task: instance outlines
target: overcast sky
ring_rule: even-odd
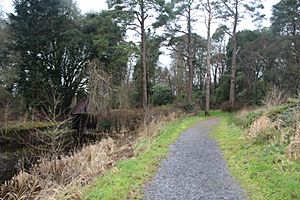
[[[83,13],[91,11],[100,11],[103,9],[107,9],[107,7],[106,0],[77,0],[78,7],[82,10]],[[279,2],[281,0],[263,0],[264,6],[265,6],[264,13],[265,14],[269,17],[271,16],[271,11],[272,5],[273,5]],[[5,11],[8,12],[12,12],[13,10],[12,5],[12,1],[14,0],[0,0],[1,4],[2,4]]]
[[[83,13],[93,11],[97,12],[107,8],[106,0],[77,0],[78,7],[80,8]],[[271,17],[272,11],[271,13],[272,7],[272,6],[280,1],[281,0],[262,0],[264,4],[265,9],[263,10],[263,14],[265,14],[267,18],[266,19],[263,23],[263,26],[269,26],[270,24],[269,18]],[[2,5],[4,11],[8,13],[13,12],[13,8],[12,4],[13,0],[0,0],[0,5]],[[251,22],[251,19],[244,19],[239,25],[239,30],[248,29],[254,29],[255,25]],[[198,31],[196,30],[194,31],[199,32],[200,35],[205,36],[200,30],[205,30],[205,28],[200,26],[197,26]]]
[[[80,9],[81,9],[82,13],[93,11],[97,12],[107,8],[106,0],[77,0],[77,4]],[[272,6],[278,3],[281,0],[262,0],[263,3],[265,8],[261,13],[266,15],[266,20],[262,22],[263,26],[269,26],[270,22],[269,18],[271,17],[272,11]],[[239,25],[239,30],[248,29],[255,29],[255,25],[253,24],[251,19],[250,19],[245,18]],[[0,0],[0,5],[2,5],[4,11],[8,13],[13,12],[13,9],[12,4],[13,0]],[[194,30],[199,34],[204,37],[206,37],[205,32],[201,32],[205,30],[205,26],[203,24],[203,28],[200,26],[197,27],[198,30]],[[162,65],[166,66],[169,65],[170,59],[168,59],[164,56],[161,56],[164,58],[159,59],[162,61]]]

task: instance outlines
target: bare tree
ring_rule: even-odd
[[[111,83],[111,75],[105,72],[101,69],[101,63],[98,61],[93,61],[88,64],[89,72],[90,78],[89,76],[88,89],[88,112],[93,115],[97,115],[105,113],[109,111],[111,107],[112,90]]]

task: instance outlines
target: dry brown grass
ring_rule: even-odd
[[[139,128],[139,136],[135,142],[135,143],[139,143],[142,141],[143,146],[139,146],[138,145],[136,154],[138,154],[145,151],[149,149],[151,145],[151,141],[158,135],[167,123],[174,120],[182,115],[182,113],[172,113],[166,116],[155,117],[151,117],[151,115],[148,115],[145,119],[143,123]]]
[[[107,168],[112,165],[114,161],[111,159],[111,155],[116,149],[115,142],[111,139],[106,139],[94,145],[86,146],[80,151],[71,156],[64,156],[59,159],[43,159],[31,169],[30,174],[26,173],[21,173],[0,187],[0,194],[5,200],[16,199],[53,199],[57,195],[64,194],[64,196],[70,195],[70,199],[80,199],[80,193],[68,192],[72,188],[84,185],[91,181],[95,176],[99,175]]]
[[[176,113],[171,113],[170,115],[164,116],[154,117],[150,115],[146,116],[143,123],[139,128],[139,134],[140,138],[144,139],[145,138],[151,138],[155,137],[159,134],[161,130],[166,124],[167,123],[178,118],[180,114]]]
[[[280,143],[281,145],[288,144],[289,144],[291,140],[295,133],[295,129],[290,127],[282,127],[281,125],[281,121],[279,120],[277,120],[277,125],[276,125],[278,129],[280,132]]]
[[[1,200],[1,196],[4,200],[21,200],[34,199],[34,197],[38,194],[41,189],[41,187],[38,179],[34,176],[24,172],[21,172],[20,174],[15,177],[10,181],[4,183],[0,188],[0,198]]]
[[[284,91],[279,89],[279,88],[275,86],[273,87],[272,87],[270,91],[267,95],[263,100],[262,103],[268,108],[269,108],[280,105],[286,101],[286,96],[284,95]]]
[[[290,159],[295,160],[300,160],[300,123],[298,123],[296,130],[295,136],[293,138],[292,136],[291,142],[288,147],[287,152],[288,155]]]
[[[261,142],[268,139],[272,138],[276,130],[275,127],[274,123],[271,120],[271,119],[265,116],[263,116],[254,121],[254,122],[251,126],[248,132],[248,136],[252,139],[258,142]]]

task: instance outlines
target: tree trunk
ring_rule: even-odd
[[[187,98],[188,104],[190,104],[192,103],[192,99],[193,75],[193,57],[192,42],[192,38],[191,21],[191,9],[189,8],[188,25],[188,46],[188,71],[189,69],[188,76],[188,83],[187,94]]]
[[[217,77],[219,69],[219,62],[216,63],[216,64],[214,76],[214,91],[216,91],[217,87],[217,80],[218,82]]]
[[[233,111],[234,107],[235,100],[235,96],[236,78],[236,71],[237,65],[236,61],[237,55],[237,34],[236,32],[238,20],[238,3],[237,1],[235,9],[236,12],[234,18],[234,22],[232,38],[233,51],[232,56],[232,61],[231,76],[230,91],[229,100],[231,108],[231,111]]]
[[[236,74],[236,65],[237,67],[236,60],[237,48],[236,33],[234,33],[233,36],[232,40],[233,42],[233,47],[232,62],[231,75],[230,92],[229,101],[231,106],[231,110],[233,110],[235,101],[235,90]]]
[[[210,94],[211,76],[211,39],[210,35],[211,23],[211,11],[209,7],[208,12],[207,29],[207,69],[206,86],[206,98],[205,111],[205,115],[207,116],[209,115],[210,103]],[[208,2],[208,6],[210,6],[209,4],[209,0]]]
[[[140,5],[141,13],[141,21],[140,19],[141,27],[141,59],[143,78],[142,77],[143,87],[143,97],[142,99],[143,109],[146,110],[148,109],[148,102],[147,85],[147,76],[146,59],[146,49],[145,32],[145,17],[144,6],[144,2],[142,1]]]

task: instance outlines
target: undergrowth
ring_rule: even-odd
[[[37,164],[33,166],[29,173],[21,172],[11,180],[4,183],[0,188],[0,199],[8,200],[21,199],[53,199],[58,194],[66,194],[71,188],[78,187],[85,184],[91,180],[93,176],[101,174],[113,161],[110,156],[114,152],[116,147],[114,141],[111,139],[106,139],[96,144],[84,147],[78,152],[71,156],[61,156],[60,159],[51,159],[43,158]],[[80,196],[80,193],[76,194]]]

